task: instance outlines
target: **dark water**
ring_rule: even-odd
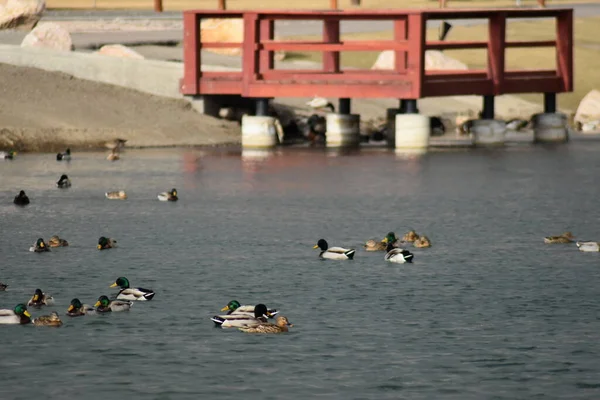
[[[383,151],[365,151],[350,155],[290,150],[266,158],[242,157],[236,151],[164,150],[127,151],[120,162],[109,163],[103,153],[76,153],[70,164],[55,162],[53,154],[19,155],[17,159],[0,163],[0,279],[11,286],[0,294],[0,309],[26,301],[38,286],[56,297],[56,305],[33,316],[56,310],[63,314],[73,296],[92,305],[99,295],[115,293],[107,287],[119,276],[158,292],[153,301],[135,304],[130,312],[66,319],[60,329],[1,325],[0,380],[2,399],[130,398],[173,399],[219,398],[294,399],[320,398],[343,399],[600,399],[599,329],[600,254],[579,252],[575,245],[544,245],[542,237],[572,230],[578,239],[600,240],[597,176],[600,172],[600,142],[575,142],[559,147],[521,146],[495,150],[446,150],[409,158]],[[258,336],[214,328],[209,318],[233,298],[246,305],[262,302],[281,311],[295,326],[285,335]],[[411,265],[385,264],[382,253],[365,253],[360,246],[366,239],[383,237],[390,229],[400,235],[411,228],[429,236],[434,246],[429,249],[413,249],[416,261]],[[322,236],[332,245],[358,248],[354,261],[320,261],[311,246]],[[72,246],[40,255],[27,251],[36,238],[55,234],[67,239]],[[100,252],[94,248],[100,235],[117,238],[120,248]],[[159,203],[155,194],[176,187],[182,200],[176,203]],[[24,188],[33,202],[26,209],[13,206],[12,197]],[[123,188],[130,195],[127,201],[108,201],[103,192]],[[54,184],[63,172],[73,180],[73,188],[59,191]]]

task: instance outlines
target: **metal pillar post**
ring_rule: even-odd
[[[269,99],[267,98],[257,98],[256,101],[256,116],[268,116],[268,111]]]
[[[493,120],[494,118],[494,104],[495,96],[493,95],[486,95],[484,96],[483,97],[483,108],[482,112],[481,119],[489,120]]]
[[[407,114],[418,114],[419,112],[417,106],[417,100],[415,99],[409,99],[405,100],[401,100],[404,102],[404,113]],[[402,109],[402,104],[401,107]]]
[[[544,113],[556,113],[556,93],[544,93]]]
[[[340,98],[339,101],[339,112],[340,114],[349,115],[351,112],[351,99],[347,98]]]

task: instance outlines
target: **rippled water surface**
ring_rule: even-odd
[[[310,398],[353,399],[600,399],[599,331],[600,253],[580,253],[574,245],[544,245],[542,237],[572,230],[578,239],[598,240],[600,142],[574,142],[559,147],[519,146],[493,150],[444,150],[409,158],[385,151],[365,150],[351,155],[290,149],[262,158],[231,150],[127,150],[119,162],[109,163],[103,153],[75,153],[71,163],[57,162],[52,154],[19,154],[15,160],[0,162],[0,281],[10,284],[7,292],[0,292],[0,308],[9,308],[28,299],[38,287],[54,295],[57,304],[44,311],[32,310],[34,316],[58,310],[65,324],[60,328],[0,325],[0,382],[3,399],[66,398],[233,399],[306,399]],[[209,318],[233,298],[244,304],[263,303],[282,312],[295,325],[288,334],[263,336],[215,328]],[[116,292],[108,287],[119,276],[127,276],[133,284],[157,291],[153,301],[135,304],[130,312],[70,319],[63,314],[74,296],[91,305],[99,296]],[[381,253],[366,253],[360,245],[369,238],[381,238],[390,230],[400,234],[411,229],[428,235],[434,244],[431,249],[414,249],[414,265],[386,264]],[[354,261],[321,261],[312,247],[321,236],[332,245],[358,248]],[[47,239],[56,233],[72,244],[42,255],[27,250],[38,236]],[[104,251],[95,250],[99,235],[117,238],[120,248]],[[174,203],[158,202],[156,193],[177,187],[181,201]],[[29,207],[17,208],[11,200],[21,188],[32,198]],[[107,201],[104,191],[126,189],[127,201]],[[54,183],[67,172],[74,187],[60,191]]]

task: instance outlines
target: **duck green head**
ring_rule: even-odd
[[[77,310],[81,308],[82,306],[82,304],[78,298],[73,298],[75,299],[72,299],[70,304],[67,310],[67,312],[72,312],[73,310]]]
[[[177,191],[174,187],[169,194],[171,194],[173,196],[177,196]]]
[[[325,251],[328,249],[328,245],[327,241],[323,239],[319,239],[316,245],[312,247],[315,248],[313,249],[319,248],[323,251]]]
[[[36,289],[33,296],[32,300],[33,302],[37,302],[41,300],[43,297],[43,293],[41,289]]]
[[[231,300],[223,309],[222,307],[221,311],[234,311],[240,307],[242,305],[236,300]]]
[[[254,314],[255,318],[257,318],[264,317],[262,318],[270,317],[273,315],[270,313],[265,305],[261,303],[256,305],[254,310]]]
[[[27,308],[25,304],[19,303],[21,304],[16,305],[14,309],[15,314],[19,316],[23,316],[23,315],[29,318],[31,318],[31,316],[29,312],[28,313]]]
[[[126,289],[130,287],[130,285],[128,279],[124,277],[120,277],[109,287],[115,287],[119,286],[122,289]]]
[[[392,243],[396,241],[396,236],[394,232],[390,232],[384,237],[383,242],[386,243]]]
[[[47,247],[46,246],[46,245],[43,238],[38,238],[36,242],[36,247],[43,248]]]
[[[94,306],[97,307],[101,306],[102,307],[108,307],[110,303],[110,301],[108,297],[104,295],[103,295],[101,296],[100,296]]]
[[[98,249],[102,249],[104,247],[108,245],[108,239],[105,237],[100,237],[98,241]]]

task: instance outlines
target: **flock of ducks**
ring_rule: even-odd
[[[574,241],[575,238],[572,233],[567,231],[560,235],[556,236],[549,236],[544,238],[544,242],[547,244],[562,244],[575,242],[577,246],[580,251],[587,252],[600,252],[600,242],[592,241]]]

